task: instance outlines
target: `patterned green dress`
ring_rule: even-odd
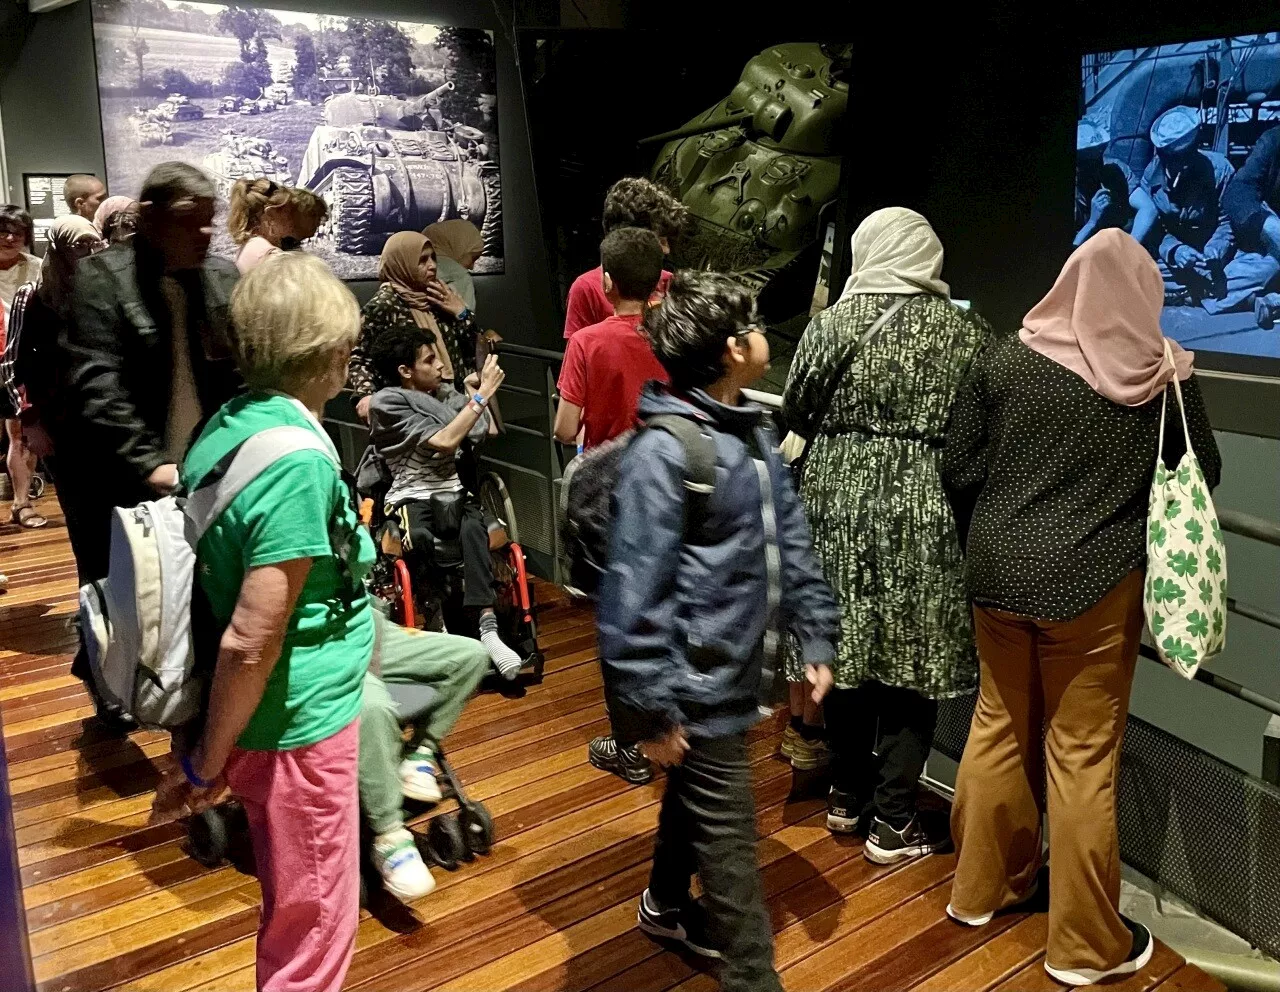
[[[940,477],[943,442],[953,398],[969,366],[992,333],[988,324],[938,296],[924,295],[910,299],[853,360],[841,383],[831,382],[842,359],[895,296],[854,295],[817,314],[805,331],[792,363],[784,401],[787,426],[811,441],[801,489],[818,556],[841,605],[841,634],[835,670],[836,686],[849,689],[868,679],[915,690],[933,699],[971,691],[977,685],[977,670],[960,542]],[[791,660],[787,674],[795,680],[798,666]]]

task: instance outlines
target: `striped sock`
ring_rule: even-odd
[[[495,667],[505,679],[514,680],[520,671],[521,661],[519,655],[502,641],[499,635],[496,616],[490,612],[481,616],[479,627],[481,644],[486,648]]]

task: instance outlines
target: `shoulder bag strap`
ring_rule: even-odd
[[[716,453],[714,440],[693,419],[675,414],[664,414],[648,418],[645,423],[647,427],[664,431],[678,440],[685,452],[684,485],[686,491],[683,536],[686,544],[691,532],[706,515],[709,500],[715,488]]]
[[[310,429],[294,426],[279,426],[262,431],[245,440],[220,460],[186,501],[185,512],[194,527],[194,536],[198,540],[247,485],[282,457],[302,450],[317,450],[333,461],[329,444]]]
[[[882,312],[841,360],[832,379],[831,389],[832,393],[837,388],[854,360],[890,320],[914,297],[910,296],[900,296]]]

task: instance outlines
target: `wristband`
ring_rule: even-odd
[[[486,407],[489,400],[477,391],[472,397],[472,402],[481,407]]]
[[[484,416],[485,408],[472,400],[468,405],[469,409],[478,417]]]
[[[457,319],[461,321],[466,321],[473,315],[471,309],[465,306],[457,315]]]
[[[210,788],[216,783],[213,781],[208,781],[201,778],[196,774],[192,766],[190,754],[183,754],[180,760],[180,766],[187,781],[192,785],[199,788],[206,789]]]

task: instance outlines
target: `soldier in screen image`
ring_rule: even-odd
[[[1280,216],[1276,213],[1280,205],[1280,127],[1273,127],[1259,139],[1223,196],[1223,208],[1230,222],[1238,243],[1242,248],[1261,253],[1280,264]],[[1271,329],[1280,317],[1280,293],[1272,292],[1256,297],[1254,304],[1254,313],[1259,327]]]
[[[1161,232],[1156,257],[1166,288],[1166,306],[1200,306],[1211,315],[1252,308],[1255,300],[1280,273],[1280,262],[1269,256],[1237,249],[1236,237],[1225,210],[1224,195],[1236,171],[1222,154],[1197,148],[1201,120],[1200,111],[1189,106],[1177,106],[1157,117],[1149,134],[1156,154],[1141,180],[1159,214]]]
[[[1080,121],[1077,130],[1077,157],[1075,203],[1075,224],[1077,231],[1073,244],[1078,247],[1100,230],[1113,227],[1125,230],[1141,243],[1146,243],[1158,220],[1158,213],[1149,193],[1143,188],[1139,177],[1124,163],[1106,156],[1110,138],[1103,129],[1087,121]]]

